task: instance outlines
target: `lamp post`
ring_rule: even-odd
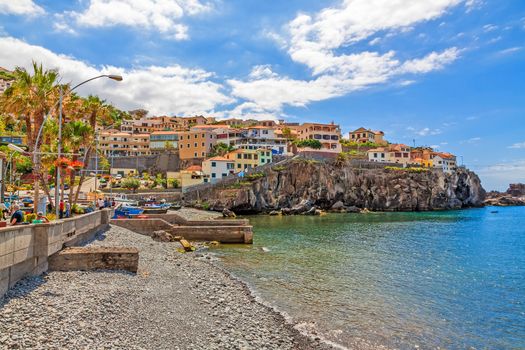
[[[57,159],[59,159],[61,155],[62,141],[62,119],[63,111],[62,107],[63,93],[63,88],[61,84],[60,88],[59,103],[59,131],[58,140],[57,155]],[[76,85],[68,91],[71,92],[79,87],[93,80],[101,78],[108,78],[117,81],[121,81],[123,80],[122,76],[118,75],[101,75],[88,79]],[[58,201],[60,195],[58,186],[60,182],[60,172],[57,166],[56,172],[55,195],[55,212],[57,219],[60,213]],[[45,122],[42,125],[41,130]],[[72,186],[74,184],[69,184]],[[40,137],[40,131],[39,134]]]

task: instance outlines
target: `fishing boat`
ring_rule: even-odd
[[[144,209],[138,207],[128,206],[123,206],[121,205],[116,208],[114,212],[114,217],[112,217],[116,219],[121,218],[132,218],[136,216],[140,215],[144,213]]]

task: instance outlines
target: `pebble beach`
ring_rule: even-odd
[[[99,236],[89,245],[138,247],[140,252],[139,269],[137,274],[117,271],[75,272],[51,272],[40,276],[23,279],[0,300],[0,349],[322,349],[331,348],[318,340],[305,337],[284,320],[282,315],[257,302],[245,285],[211,263],[212,258],[205,250],[184,254],[177,251],[178,243],[163,243],[154,241],[149,237],[113,226]],[[210,218],[216,215],[189,210],[180,212],[191,219],[198,215]]]

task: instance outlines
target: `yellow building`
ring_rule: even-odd
[[[243,171],[250,168],[254,168],[272,162],[272,151],[265,149],[238,149],[229,153],[224,157],[235,162],[235,172]]]

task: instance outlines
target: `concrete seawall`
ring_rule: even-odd
[[[68,246],[74,246],[93,237],[99,231],[107,227],[112,213],[109,208],[84,215],[47,224],[40,224],[22,225],[0,228],[0,297],[19,280],[30,275],[38,275],[48,270],[48,257]]]
[[[152,235],[154,231],[163,230],[175,236],[181,236],[190,241],[217,241],[223,243],[236,243],[253,244],[253,229],[248,220],[241,219],[213,220],[187,220],[174,213],[167,214],[148,214],[147,218],[139,219],[114,219],[109,222],[113,225],[116,225],[144,235]]]

